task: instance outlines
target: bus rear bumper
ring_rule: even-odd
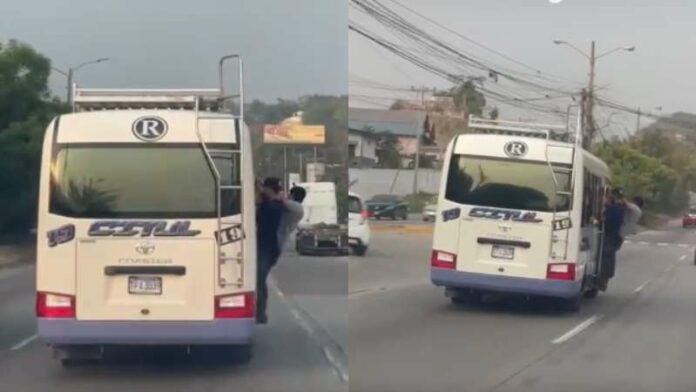
[[[431,281],[437,286],[459,289],[472,289],[495,292],[501,292],[564,298],[570,298],[578,295],[581,288],[581,282],[577,281],[570,281],[543,279],[536,279],[463,272],[452,270],[435,268],[431,268]]]
[[[124,321],[84,321],[72,319],[54,319],[38,318],[38,337],[45,343],[51,345],[189,345],[227,344],[232,345],[246,345],[251,343],[255,326],[255,319],[248,318],[242,319],[219,319],[208,321],[164,321],[160,322]]]

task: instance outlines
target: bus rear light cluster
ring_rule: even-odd
[[[36,299],[36,316],[40,318],[75,318],[75,297],[71,295],[42,292],[38,292]]]
[[[547,267],[547,271],[546,278],[556,280],[575,280],[575,263],[549,263]]]
[[[215,297],[215,318],[253,318],[255,314],[255,297],[254,293],[236,293],[238,294],[221,295]]]
[[[431,256],[431,267],[435,268],[452,269],[456,269],[456,255],[451,253],[437,250],[433,250]]]

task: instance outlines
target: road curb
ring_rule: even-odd
[[[419,224],[402,224],[398,225],[371,225],[370,230],[374,232],[384,233],[407,234],[411,234],[432,235],[433,231],[433,226],[429,225]]]

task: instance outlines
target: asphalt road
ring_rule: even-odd
[[[350,365],[350,390],[363,392],[470,391],[550,391],[647,391],[684,392],[696,390],[696,379],[692,369],[696,359],[696,340],[692,337],[696,324],[696,267],[693,262],[696,231],[684,230],[676,225],[662,231],[648,231],[630,239],[619,254],[616,277],[611,283],[608,291],[591,300],[585,300],[580,312],[573,314],[559,312],[544,301],[525,302],[518,298],[496,299],[478,307],[451,305],[441,290],[429,283],[428,266],[431,237],[427,234],[392,234],[377,226],[389,223],[374,223],[373,242],[366,258],[351,258],[349,296],[351,310],[348,353]]]
[[[193,360],[180,350],[159,352],[148,349],[130,352],[118,360],[66,369],[51,358],[51,350],[35,340],[33,266],[0,269],[0,392],[29,391],[119,391],[295,391],[299,392],[320,391],[348,391],[347,368],[344,351],[347,320],[347,258],[301,258],[289,252],[273,273],[275,284],[269,303],[269,325],[258,327],[255,342],[254,359],[247,365],[201,363]]]

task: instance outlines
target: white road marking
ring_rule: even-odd
[[[661,242],[657,243],[658,246],[669,246],[669,243]]]
[[[687,244],[679,244],[678,246],[682,248],[687,248],[691,245]]]
[[[644,245],[649,245],[650,243],[646,241],[640,241],[639,244]]]
[[[318,342],[325,357],[336,374],[341,381],[348,382],[349,378],[347,361],[343,349],[326,330],[291,298],[284,294],[273,277],[269,275],[267,284],[279,297],[279,298],[289,309],[293,317],[301,328],[313,339]]]
[[[15,351],[19,350],[28,345],[32,342],[37,339],[37,335],[33,335],[19,342],[10,348],[10,350]]]
[[[683,255],[680,257],[680,261],[682,261],[686,259],[687,255]]]
[[[648,280],[639,286],[634,290],[634,293],[638,293],[644,289],[650,282],[652,280]]]
[[[594,315],[576,326],[564,334],[552,341],[553,344],[560,344],[565,342],[569,340],[583,331],[592,325],[600,319],[602,315]]]

